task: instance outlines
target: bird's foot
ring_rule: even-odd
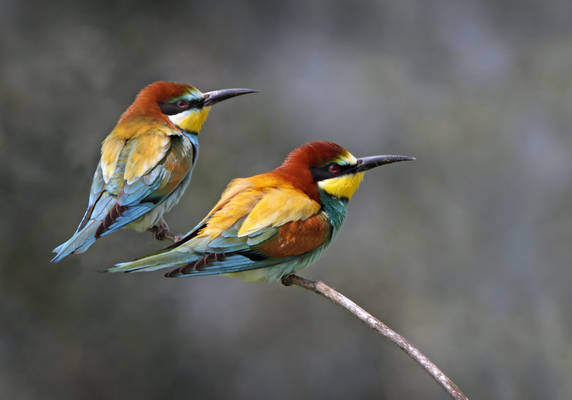
[[[294,275],[292,274],[286,274],[288,275],[284,275],[281,279],[281,283],[285,286],[290,286],[293,284],[292,280]]]
[[[149,229],[149,230],[153,235],[155,239],[160,240],[169,240],[176,243],[182,239],[183,235],[177,235],[171,232],[168,225],[164,219],[161,219],[158,223]]]

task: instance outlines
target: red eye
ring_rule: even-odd
[[[179,108],[184,109],[188,108],[189,104],[189,101],[180,99],[176,102],[176,106]]]
[[[329,172],[336,174],[336,173],[340,172],[340,166],[336,164],[330,164],[328,168]]]

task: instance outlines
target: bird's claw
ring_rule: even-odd
[[[293,284],[292,280],[293,274],[288,274],[281,277],[281,283],[285,286],[290,286]]]
[[[164,219],[161,219],[158,223],[149,229],[149,230],[153,235],[155,239],[160,240],[169,240],[175,243],[182,239],[183,235],[177,235],[171,232],[168,225]]]

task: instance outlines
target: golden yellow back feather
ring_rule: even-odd
[[[170,135],[180,133],[166,126],[158,123],[146,125],[145,121],[132,122],[119,125],[106,137],[102,145],[101,158],[101,166],[104,180],[107,184],[115,172],[119,156],[122,151],[129,151],[123,177],[129,184],[142,176],[155,166],[164,157],[170,146]],[[125,146],[129,141],[129,146]],[[132,135],[129,138],[128,133]]]
[[[170,146],[170,137],[162,132],[154,131],[145,135],[139,136],[133,140],[134,142],[126,163],[124,175],[124,179],[130,184],[141,177],[158,164],[168,151]]]
[[[103,142],[101,150],[101,159],[100,163],[102,171],[104,182],[108,183],[116,169],[118,159],[121,152],[123,148],[125,143],[125,139],[124,139],[110,135],[109,134]]]
[[[313,200],[284,180],[271,175],[264,174],[249,178],[235,179],[230,183],[218,202],[205,219],[207,224],[198,237],[215,237],[219,235],[241,219],[245,218],[239,229],[238,236],[245,236],[267,227],[277,227],[289,222],[309,218],[320,210],[320,204]]]
[[[321,208],[320,204],[310,198],[305,194],[296,189],[288,188],[272,188],[265,191],[264,195],[248,215],[246,219],[242,224],[237,236],[245,236],[267,227],[278,227],[286,223],[306,219],[316,214]]]

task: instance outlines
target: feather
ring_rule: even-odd
[[[122,150],[125,144],[125,140],[124,139],[113,136],[110,134],[103,142],[101,151],[101,155],[100,166],[102,170],[103,174],[103,179],[105,183],[109,182],[116,168],[119,157]]]
[[[288,222],[295,221],[308,218],[316,213],[320,208],[320,204],[310,198],[303,193],[297,190],[288,188],[270,188],[247,216],[238,233],[239,236],[246,236],[258,231],[268,226],[278,227]]]
[[[133,138],[125,167],[124,178],[127,184],[131,184],[138,179],[142,177],[158,164],[165,155],[169,149],[171,141],[169,136],[161,130],[155,130],[143,135]]]

